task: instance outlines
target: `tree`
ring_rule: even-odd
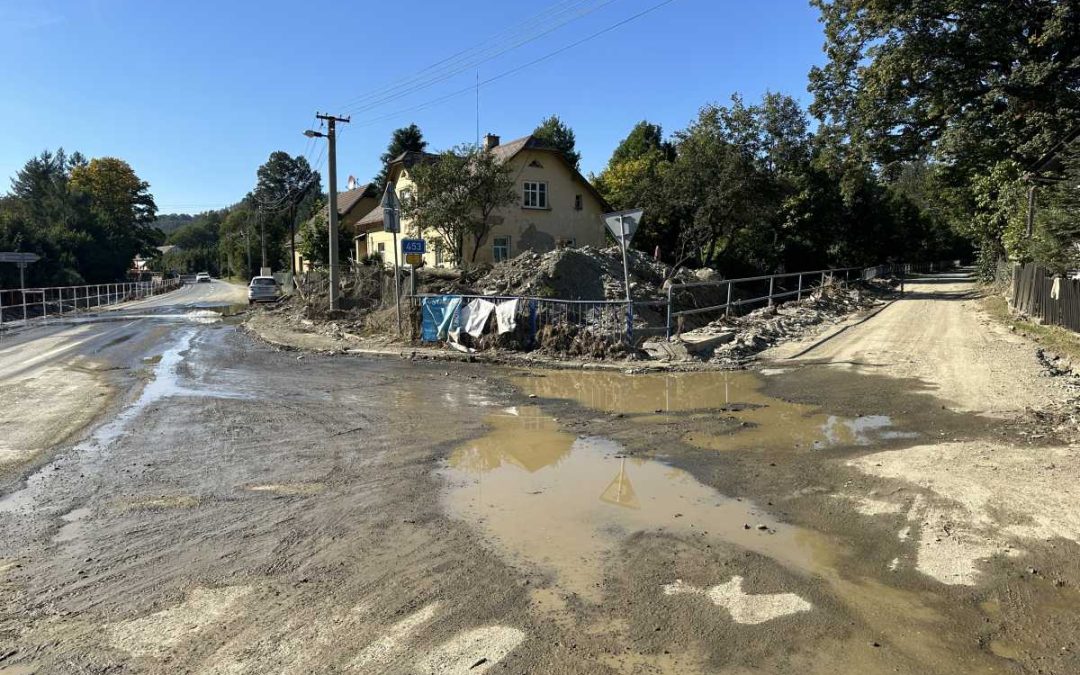
[[[434,231],[439,235],[433,246],[443,245],[456,263],[462,263],[468,250],[467,245],[471,245],[470,261],[475,262],[477,251],[491,232],[493,211],[516,201],[515,183],[509,168],[492,154],[473,146],[462,146],[453,150],[444,152],[433,160],[415,165],[411,170],[411,176],[416,185],[416,191],[402,203],[402,212],[421,232]]]
[[[870,163],[889,172],[895,163],[929,158],[939,164],[948,186],[970,192],[959,200],[972,210],[957,219],[960,228],[981,218],[978,236],[995,238],[978,242],[983,251],[1009,254],[998,195],[1011,189],[999,183],[1018,167],[1027,167],[1064,137],[1080,116],[1080,7],[1074,1],[1036,0],[1014,3],[941,0],[914,3],[901,0],[813,0],[825,24],[827,64],[810,71],[810,89],[815,98],[810,110],[820,119],[846,164]]]
[[[294,157],[283,151],[275,151],[257,171],[257,182],[255,190],[249,194],[248,199],[259,223],[260,233],[265,228],[267,252],[267,265],[279,264],[288,269],[292,268],[290,245],[294,237],[297,223],[306,221],[313,215],[322,190],[320,174],[312,170],[305,157],[299,155]]]
[[[746,155],[725,137],[720,108],[707,105],[688,129],[675,133],[677,157],[663,173],[662,199],[668,203],[668,212],[664,216],[677,238],[676,267],[694,259],[706,266],[714,265],[720,258],[729,257],[740,248],[763,220],[763,177]]]
[[[386,151],[381,155],[380,160],[382,168],[373,181],[378,187],[380,192],[384,190],[388,176],[390,163],[405,152],[424,152],[428,144],[423,138],[422,130],[414,123],[406,127],[398,128],[393,132]]]
[[[573,130],[560,119],[557,115],[553,114],[541,122],[533,132],[533,136],[537,138],[543,144],[560,151],[564,156],[566,160],[575,170],[579,169],[581,154],[575,150],[576,140]]]

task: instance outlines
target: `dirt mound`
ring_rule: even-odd
[[[507,261],[496,264],[486,273],[471,284],[479,293],[490,295],[511,295],[580,300],[625,299],[621,250],[617,247],[602,249],[584,247],[559,249],[542,254],[527,252]],[[632,292],[635,299],[654,299],[663,296],[663,284],[671,274],[671,268],[664,263],[655,261],[642,252],[631,250],[628,254]],[[698,280],[690,270],[679,270],[675,275],[676,282]]]

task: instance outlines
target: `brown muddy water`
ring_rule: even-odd
[[[694,584],[677,577],[678,563],[654,591],[683,604],[709,602],[737,625],[783,626],[797,655],[766,667],[767,672],[1025,672],[1015,655],[1024,650],[987,637],[987,624],[1000,619],[988,615],[967,589],[941,586],[897,566],[903,552],[888,565],[876,563],[876,549],[892,552],[903,548],[896,532],[882,531],[850,508],[838,515],[844,496],[831,493],[844,474],[837,457],[972,432],[981,423],[949,413],[915,386],[894,391],[862,376],[826,374],[789,379],[783,371],[766,376],[752,372],[625,375],[620,373],[560,371],[510,377],[530,403],[493,411],[487,419],[488,433],[454,449],[442,473],[448,484],[443,501],[450,515],[473,525],[510,564],[538,571],[550,584],[534,591],[541,611],[563,614],[567,605],[599,606],[610,599],[610,582],[618,569],[636,556],[632,544],[648,536],[701,550],[726,551],[740,561],[734,570],[708,573]],[[762,491],[758,468],[747,474],[747,460],[760,467],[761,458],[790,458],[776,466],[777,486]],[[743,574],[772,589],[772,594],[745,590]],[[748,476],[736,498],[714,488],[735,483]],[[824,626],[830,626],[820,644],[799,644]],[[663,667],[661,658],[646,672],[685,672],[684,666]],[[774,396],[772,390],[801,389],[802,397]],[[717,480],[699,481],[705,466]],[[789,511],[795,505],[815,511],[814,515]]]

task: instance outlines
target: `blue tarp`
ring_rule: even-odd
[[[421,298],[421,312],[422,316],[421,329],[421,339],[425,342],[436,342],[445,339],[462,301],[459,296],[437,296]]]

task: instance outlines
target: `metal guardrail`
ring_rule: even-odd
[[[80,313],[142,299],[174,290],[184,284],[179,277],[162,280],[71,286],[17,289],[0,289],[0,331],[11,328],[27,326],[35,322],[46,324],[52,319],[59,319],[79,315]]]

